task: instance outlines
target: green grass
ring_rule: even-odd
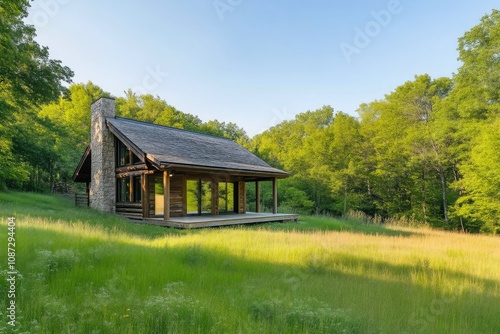
[[[74,206],[69,198],[21,193],[0,193],[0,276],[6,275],[7,216],[16,216],[17,267],[20,273],[17,282],[17,325],[15,329],[18,333],[394,333],[497,333],[500,325],[500,239],[494,237],[458,234],[427,229],[394,228],[321,217],[302,217],[298,223],[272,224],[198,230],[180,230],[133,224],[121,218]],[[8,284],[3,276],[0,281],[0,333],[10,330],[5,316]]]

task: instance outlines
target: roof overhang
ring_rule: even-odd
[[[85,151],[82,156],[78,165],[73,174],[72,178],[74,182],[90,182],[91,178],[91,155],[90,144],[86,147]]]
[[[170,170],[194,172],[214,174],[219,175],[224,175],[248,177],[263,178],[269,179],[272,178],[285,178],[290,175],[287,173],[278,173],[258,171],[225,168],[221,168],[187,165],[163,163],[165,164],[161,164],[159,170]]]

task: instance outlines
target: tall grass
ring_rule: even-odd
[[[500,238],[400,227],[389,228],[353,220],[333,220],[327,217],[302,217],[298,223],[272,224],[184,231],[130,223],[120,218],[73,206],[71,200],[59,197],[17,193],[0,193],[0,245],[5,245],[7,216],[17,217],[18,315],[17,332],[44,333],[370,333],[497,333],[500,325]],[[7,283],[3,277],[0,282],[0,333],[9,330],[5,316]],[[0,248],[0,273],[6,274],[6,248]]]

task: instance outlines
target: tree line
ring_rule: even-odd
[[[328,212],[341,215],[351,210],[359,210],[371,215],[408,218],[445,228],[500,234],[500,11],[494,9],[491,14],[483,17],[480,23],[464,34],[458,41],[459,60],[463,63],[452,78],[431,78],[428,74],[420,75],[398,87],[383,99],[364,104],[359,107],[357,118],[334,110],[329,106],[297,115],[294,120],[284,122],[253,138],[252,148],[267,160],[293,173],[293,177],[286,181],[287,191],[294,194],[288,200],[305,213],[319,213]]]
[[[487,233],[500,233],[500,160],[497,153],[500,146],[500,11],[494,10],[458,40],[459,59],[463,64],[451,78],[431,78],[428,74],[420,75],[396,88],[383,99],[360,105],[357,118],[335,110],[329,106],[298,114],[294,120],[283,122],[251,138],[237,124],[214,121],[203,122],[197,116],[178,110],[159,97],[148,94],[137,95],[130,90],[116,98],[117,114],[121,116],[231,138],[275,166],[291,172],[292,176],[280,183],[280,204],[304,214],[327,214],[343,215],[352,210],[361,211],[371,216],[408,218],[445,228]],[[57,182],[68,182],[89,140],[90,104],[99,97],[112,95],[93,83],[72,83],[73,72],[59,61],[50,59],[48,49],[35,42],[35,27],[24,24],[29,1],[4,0],[0,6],[0,45],[2,52],[0,59],[0,149],[0,189],[18,189],[32,191],[47,191]]]

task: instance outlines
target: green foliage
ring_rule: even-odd
[[[465,189],[464,193],[457,202],[458,214],[471,220],[471,226],[477,226],[478,231],[487,233],[500,234],[500,199],[499,195],[500,191],[500,161],[498,153],[500,146],[500,116],[491,124],[485,124],[481,127],[480,134],[474,141],[470,160],[462,166],[463,179],[457,183],[457,187]]]
[[[48,49],[38,44],[35,40],[35,30],[33,26],[26,25],[23,20],[27,15],[29,1],[21,1],[5,0],[0,3],[0,113],[2,121],[0,125],[0,154],[2,158],[0,162],[0,189],[7,187],[19,187],[36,189],[33,179],[40,178],[40,164],[37,165],[41,153],[47,153],[48,146],[44,142],[47,137],[43,134],[53,129],[34,117],[35,111],[41,105],[56,100],[64,89],[63,82],[70,82],[73,74],[70,69],[61,65],[60,61],[49,58]],[[30,132],[34,124],[33,137],[21,136]],[[19,147],[23,147],[25,151],[18,153]],[[29,149],[32,153],[28,154]]]

